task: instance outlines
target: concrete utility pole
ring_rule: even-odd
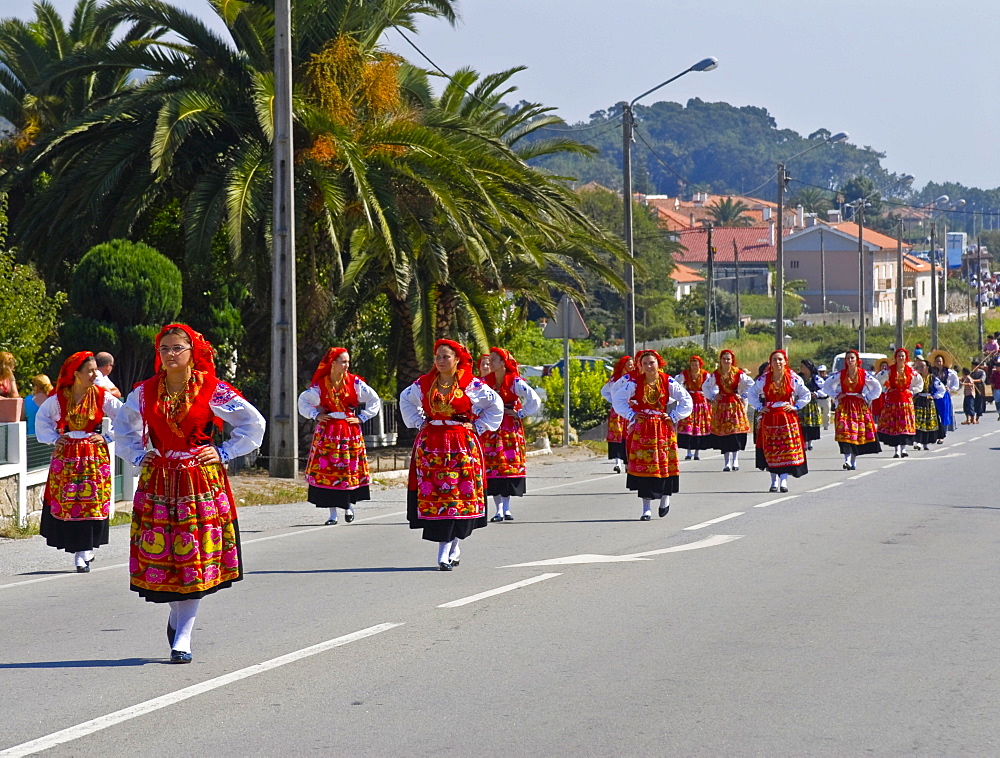
[[[824,232],[821,228],[819,232],[820,242],[820,262],[821,270],[820,274],[821,294],[821,312],[825,314],[827,310],[826,276],[825,269],[825,247]]]
[[[272,314],[270,419],[269,472],[272,477],[295,478],[298,472],[298,443],[296,406],[297,364],[294,222],[294,185],[292,147],[290,0],[275,0],[274,68],[275,73],[273,171]]]
[[[736,337],[739,338],[741,334],[741,311],[740,288],[740,273],[738,253],[738,246],[734,237],[732,241],[733,247],[735,271],[735,290],[736,304],[735,302],[737,322],[736,323]]]
[[[776,308],[775,331],[775,350],[784,350],[784,300],[783,296],[784,282],[783,225],[784,192],[789,178],[786,173],[785,164],[779,163],[778,170],[776,236],[776,257],[775,286]]]
[[[863,238],[864,220],[864,208],[865,202],[863,198],[858,204],[857,209],[859,265],[859,293],[858,297],[859,307],[859,352],[865,352],[866,342],[866,300],[865,296],[866,282],[866,274],[865,255]]]
[[[930,256],[932,285],[931,294],[931,345],[933,350],[938,349],[938,291],[937,272],[935,248],[935,233],[936,223],[932,215],[931,220],[930,243]]]
[[[623,111],[623,171],[624,237],[628,256],[625,268],[626,298],[624,338],[626,355],[635,355],[635,311],[634,288],[634,251],[633,242],[631,145],[633,138],[633,114],[631,105],[625,103]]]
[[[903,322],[903,268],[902,237],[903,232],[901,221],[897,241],[897,252],[896,256],[897,272],[895,297],[896,307],[896,350],[904,346]]]
[[[705,299],[705,316],[704,349],[707,353],[711,347],[711,320],[712,304],[714,297],[714,254],[715,250],[713,246],[713,226],[709,224],[707,232],[707,273]]]

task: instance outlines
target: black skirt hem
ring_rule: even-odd
[[[178,601],[200,599],[224,589],[230,588],[234,582],[243,580],[242,574],[235,579],[225,581],[209,589],[190,593],[176,592],[170,592],[151,590],[130,585],[130,590],[136,593],[147,602],[160,604]]]
[[[677,434],[677,446],[678,450],[684,449],[687,450],[707,450],[713,448],[713,435],[709,434],[705,435]]]
[[[802,429],[804,437],[806,441],[815,441],[821,438],[821,426],[803,426]]]
[[[510,478],[488,478],[486,494],[490,496],[515,497],[523,497],[526,492],[526,481],[524,477]]]
[[[915,435],[915,444],[931,444],[936,443],[937,439],[939,439],[939,434],[937,430],[933,431],[924,431],[918,430]]]
[[[70,553],[92,550],[108,543],[110,538],[109,519],[78,521],[63,521],[53,517],[47,504],[42,510],[39,527],[41,536],[45,537],[48,546]]]
[[[877,440],[872,442],[861,445],[857,445],[843,442],[838,442],[841,455],[860,455],[877,454],[883,452],[880,444]]]
[[[415,490],[407,490],[407,518],[410,529],[422,529],[422,539],[439,543],[457,539],[467,539],[475,529],[485,528],[489,522],[485,514],[485,502],[484,506],[484,516],[475,518],[428,520],[419,518],[417,508],[417,494]]]
[[[627,457],[626,447],[624,442],[607,442],[608,450],[608,459],[611,460],[619,459],[624,461]]]
[[[904,446],[912,444],[915,438],[915,435],[902,434],[897,435],[884,433],[879,432],[879,441],[888,446]]]
[[[645,477],[628,474],[626,482],[627,489],[637,491],[637,496],[642,499],[647,500],[659,499],[664,496],[668,496],[679,492],[679,476],[671,476],[663,478],[657,477]]]
[[[352,490],[326,488],[309,485],[307,500],[319,508],[329,508],[333,507],[347,509],[359,502],[371,499],[369,486],[365,485]]]
[[[748,433],[734,433],[727,435],[712,435],[712,447],[717,450],[724,453],[742,451],[746,449]]]
[[[800,478],[808,473],[807,461],[800,465],[790,466],[768,466],[761,447],[755,447],[755,464],[757,469],[762,471],[766,470],[770,473],[780,475],[789,475],[795,478]]]

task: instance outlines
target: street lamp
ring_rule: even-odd
[[[829,143],[839,142],[848,139],[849,135],[845,132],[840,132],[826,139],[799,152],[777,165],[778,191],[777,198],[776,243],[776,294],[775,345],[777,350],[784,350],[784,312],[783,291],[784,285],[783,228],[784,191],[790,178],[785,169],[785,163],[813,150]]]
[[[634,118],[633,109],[636,102],[688,73],[695,71],[712,71],[718,66],[718,59],[714,57],[707,57],[678,74],[636,97],[623,107],[623,189],[624,211],[624,233],[628,256],[625,272],[625,278],[627,289],[626,300],[625,347],[627,355],[635,355],[635,303],[634,280],[634,251],[632,229],[632,206],[631,145],[633,138]]]
[[[936,223],[933,213],[937,206],[948,203],[950,199],[948,195],[942,195],[921,208],[921,210],[928,210],[930,214],[931,228],[929,242],[932,285],[931,296],[931,339],[932,349],[938,349],[938,291],[936,257],[934,240]]]

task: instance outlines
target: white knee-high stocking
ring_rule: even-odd
[[[171,624],[176,630],[172,646],[172,650],[191,653],[191,640],[200,599],[171,602]]]
[[[643,511],[643,515],[649,515],[651,512],[651,505],[649,504],[652,502],[648,499],[643,499],[642,501]]]
[[[444,542],[439,542],[438,561],[439,564],[444,563],[450,563],[450,555],[452,547],[452,541],[446,541]]]
[[[459,559],[461,553],[460,544],[460,538],[454,538],[450,543],[450,552],[449,557],[450,561],[454,561]]]

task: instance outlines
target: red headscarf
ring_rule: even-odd
[[[898,379],[899,374],[897,369],[896,360],[900,352],[904,353],[904,373],[906,385],[906,389],[908,389],[912,380],[914,372],[912,368],[908,365],[909,353],[905,348],[897,348],[893,353],[894,361],[890,364],[888,374],[888,383],[890,387],[894,387],[895,383]]]
[[[185,324],[175,323],[163,326],[155,340],[156,357],[155,362],[155,369],[158,373],[162,367],[159,351],[161,341],[168,331],[175,329],[181,329],[187,336],[192,348],[193,370],[204,372],[213,379],[217,379],[214,361],[214,350],[210,342],[200,333]]]
[[[460,387],[464,389],[475,378],[472,357],[468,350],[458,342],[447,339],[438,339],[434,344],[433,351],[435,355],[440,346],[445,345],[452,349],[457,354],[458,362],[455,375]],[[432,366],[431,370],[421,378],[421,387],[425,394],[436,379],[439,373],[436,367]]]
[[[700,356],[696,355],[692,355],[689,359],[687,368],[682,371],[685,386],[689,391],[700,392],[705,379],[704,362]],[[690,366],[690,361],[696,361],[699,367],[697,376],[693,376]],[[689,386],[689,382],[695,385],[696,386]]]
[[[627,355],[623,355],[615,364],[611,378],[612,382],[616,381],[622,377],[625,373],[625,365],[631,360],[631,356]]]
[[[328,379],[331,373],[333,363],[342,355],[349,352],[347,348],[341,347],[331,347],[318,365],[312,379],[312,385],[319,387],[322,402],[327,411],[339,410],[337,400],[341,401],[346,408],[354,408],[359,404],[355,384],[355,375],[345,372],[343,390],[340,397],[336,398],[331,395]]]
[[[515,402],[517,398],[513,391],[513,383],[519,376],[519,367],[517,362],[507,350],[497,347],[490,347],[490,353],[498,356],[504,364],[505,374],[502,384],[498,387],[496,373],[490,372],[483,380],[487,385],[498,392],[505,404]]]
[[[861,364],[860,355],[856,349],[848,349],[845,353],[845,364],[840,376],[842,390],[846,392],[860,392],[865,384],[866,378],[866,374]],[[853,353],[857,359],[857,369],[858,373],[857,380],[857,388],[853,385],[848,389],[849,378],[846,357]]]
[[[792,372],[788,362],[787,354],[783,349],[773,350],[769,357],[768,367],[765,373],[765,381],[764,385],[765,389],[775,384],[775,378],[773,375],[773,370],[770,364],[773,357],[778,354],[782,355],[785,359],[785,365],[782,379],[783,385],[786,389],[791,390],[792,384]]]
[[[721,391],[728,391],[729,388],[723,386],[723,380],[727,379],[731,376],[734,380],[734,383],[738,382],[743,370],[739,368],[735,354],[732,350],[725,349],[719,352],[720,357],[719,366],[714,373],[716,383]],[[731,357],[732,361],[732,373],[728,376],[723,376],[721,369],[721,356],[728,353]]]
[[[61,389],[71,387],[75,379],[75,372],[79,370],[86,361],[94,359],[94,354],[89,351],[79,351],[69,356],[62,365],[55,384],[49,396],[56,395]]]
[[[633,392],[632,401],[633,407],[637,403],[642,404],[644,400],[644,394],[646,382],[646,378],[641,366],[642,360],[645,356],[650,355],[654,356],[657,361],[659,375],[663,378],[664,384],[664,390],[666,393],[670,377],[662,371],[665,362],[656,350],[642,350],[637,353],[635,357],[635,367],[629,376],[635,385],[635,391]]]

